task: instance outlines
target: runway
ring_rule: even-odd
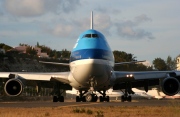
[[[176,104],[180,105],[180,100],[134,100],[131,102],[121,102],[117,101],[109,102],[71,102],[73,101],[65,102],[50,102],[44,101],[46,102],[40,101],[41,102],[36,101],[28,102],[0,102],[0,108],[29,108],[46,107],[102,107],[119,106],[124,106],[122,107],[131,106],[170,106],[174,104]]]

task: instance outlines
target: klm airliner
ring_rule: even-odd
[[[69,64],[63,63],[44,62],[44,63],[64,65],[68,65],[70,68],[70,72],[42,73],[17,72],[0,72],[0,78],[5,79],[4,89],[5,93],[9,96],[19,96],[23,91],[24,86],[35,86],[39,89],[42,87],[46,87],[53,88],[52,94],[53,98],[53,102],[64,102],[64,98],[62,94],[65,90],[71,90],[74,88],[79,91],[79,96],[76,97],[76,102],[95,102],[99,99],[100,103],[105,101],[109,102],[109,96],[105,94],[107,90],[111,88],[114,90],[123,90],[124,94],[121,97],[121,101],[132,101],[130,94],[133,94],[132,88],[140,87],[144,87],[144,89],[147,93],[149,86],[160,85],[163,92],[167,95],[171,96],[177,94],[180,90],[180,71],[156,71],[134,72],[118,71],[114,71],[114,66],[117,65],[132,63],[136,63],[133,61],[131,62],[115,63],[113,54],[111,49],[106,40],[106,39],[102,33],[98,31],[93,29],[93,13],[91,13],[91,24],[90,29],[82,33],[78,38],[71,53]],[[96,92],[100,92],[101,96],[97,97]]]

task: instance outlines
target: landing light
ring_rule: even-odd
[[[126,75],[126,77],[133,77],[133,74],[128,74],[130,75]]]

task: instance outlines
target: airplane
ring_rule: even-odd
[[[37,72],[0,72],[0,77],[5,79],[4,89],[5,93],[9,96],[19,96],[23,91],[23,86],[36,86],[39,93],[41,87],[46,87],[53,88],[52,94],[53,98],[53,102],[64,102],[64,98],[62,95],[65,90],[72,90],[73,87],[81,93],[76,98],[76,102],[97,102],[98,96],[93,92],[97,91],[102,95],[99,98],[100,102],[109,102],[109,96],[106,95],[106,91],[111,88],[114,90],[120,90],[124,89],[124,93],[121,97],[121,101],[127,101],[131,102],[132,99],[131,94],[133,94],[132,88],[143,87],[147,93],[149,86],[160,85],[164,94],[171,96],[177,94],[180,90],[180,71],[141,71],[137,72],[119,71],[114,71],[114,66],[124,64],[135,63],[139,61],[133,61],[127,62],[115,63],[114,56],[107,41],[105,37],[102,33],[98,31],[93,28],[93,12],[91,12],[91,24],[89,29],[80,34],[71,52],[70,59],[69,63],[52,63],[54,64],[65,65],[70,67],[70,71],[66,72],[39,73]]]

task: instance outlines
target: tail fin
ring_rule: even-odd
[[[93,29],[93,11],[91,11],[91,22],[90,29]]]

